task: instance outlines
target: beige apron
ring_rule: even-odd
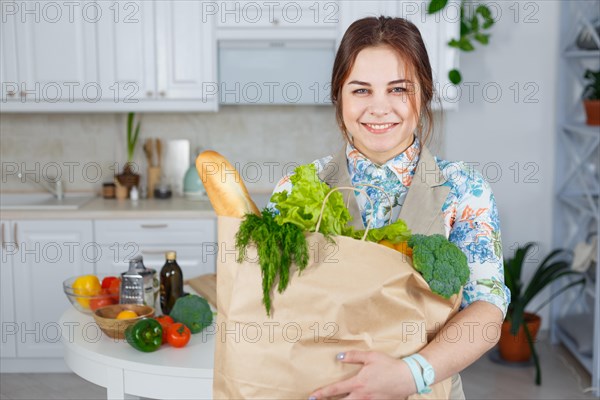
[[[412,232],[426,235],[439,234],[446,236],[446,232],[442,215],[442,208],[451,188],[442,184],[447,182],[427,147],[423,146],[420,154],[419,161],[399,217],[405,221]],[[320,179],[331,187],[344,186],[353,186],[348,172],[346,153],[344,148],[334,155],[332,159],[323,169],[319,175]],[[351,224],[357,229],[365,229],[354,193],[350,192],[345,194],[347,206],[353,218]],[[460,375],[456,374],[452,379],[452,385],[449,399],[460,400],[465,398],[462,387]]]

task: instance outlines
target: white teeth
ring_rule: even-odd
[[[387,129],[395,124],[365,124],[368,126],[373,129],[381,130],[383,129]]]

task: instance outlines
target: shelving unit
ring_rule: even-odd
[[[600,0],[561,1],[561,36],[557,99],[556,159],[554,213],[554,247],[574,249],[578,243],[589,240],[591,235],[600,231],[599,203],[600,185],[600,126],[589,126],[585,124],[585,116],[581,95],[585,86],[583,76],[586,69],[600,70],[600,50],[581,50],[576,45],[576,39],[583,28],[593,29],[593,23],[600,18]],[[592,376],[591,386],[594,395],[600,398],[600,262],[590,267],[595,269],[595,275],[588,271],[586,275],[586,286],[583,290],[573,289],[558,301],[552,302],[551,317],[551,336],[553,343],[562,343]],[[589,322],[592,328],[578,325],[578,329],[593,329],[592,335],[593,345],[592,354],[582,353],[576,341],[560,325],[561,318],[585,314],[584,321]],[[597,246],[596,260],[600,260],[600,246]],[[595,34],[595,40],[600,48],[600,37]],[[553,294],[559,288],[555,284]]]

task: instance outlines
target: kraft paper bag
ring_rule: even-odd
[[[268,317],[262,301],[262,278],[255,247],[249,248],[244,263],[236,263],[235,238],[241,219],[220,216],[218,220],[219,256],[217,271],[217,325],[213,397],[219,399],[305,399],[317,388],[354,376],[360,369],[360,364],[345,364],[334,359],[338,352],[350,350],[374,350],[399,358],[412,354],[423,348],[458,310],[462,292],[448,299],[432,293],[424,279],[414,269],[410,259],[399,252],[378,244],[345,237],[334,237],[334,244],[319,233],[306,233],[310,255],[309,265],[300,274],[293,265],[288,288],[281,294],[274,290],[272,296],[272,316]],[[450,378],[432,386],[432,392],[426,395],[414,395],[409,399],[449,399],[452,382]]]

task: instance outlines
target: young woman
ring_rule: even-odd
[[[349,350],[336,356],[340,362],[362,364],[360,372],[352,378],[321,388],[312,388],[311,400],[341,395],[347,398],[402,399],[419,392],[425,392],[429,385],[452,377],[451,399],[464,398],[459,373],[493,347],[499,338],[500,327],[511,295],[504,284],[499,222],[495,201],[489,186],[480,174],[467,168],[463,163],[445,161],[432,156],[425,145],[433,129],[431,103],[434,96],[432,73],[427,53],[419,31],[412,23],[400,18],[379,17],[359,19],[349,27],[343,38],[334,63],[332,78],[332,97],[340,130],[347,142],[345,148],[338,154],[315,161],[322,180],[333,186],[371,184],[381,187],[392,199],[393,204],[379,191],[367,187],[367,194],[374,202],[373,208],[363,194],[355,194],[355,207],[349,206],[356,226],[362,229],[370,219],[373,226],[379,227],[400,217],[405,220],[414,233],[443,233],[467,255],[471,272],[469,282],[464,286],[461,310],[441,329],[436,338],[453,338],[453,340],[433,340],[417,353],[416,364],[403,359],[395,359],[380,353]],[[291,190],[289,179],[283,178],[274,191]]]

